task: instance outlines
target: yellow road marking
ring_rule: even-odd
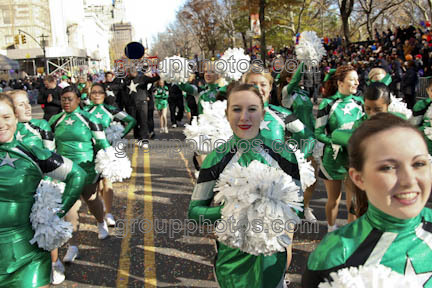
[[[153,216],[152,193],[151,175],[150,166],[150,158],[149,153],[144,153],[144,196],[150,201],[144,201],[144,219],[146,219],[153,223]],[[156,271],[155,258],[155,248],[151,249],[144,249],[144,269],[145,287],[157,287]],[[150,231],[144,234],[144,246],[149,247],[154,247],[154,231],[153,226]]]
[[[128,188],[127,199],[127,206],[125,216],[127,222],[123,224],[127,227],[123,227],[126,235],[124,235],[122,240],[121,247],[121,251],[118,270],[117,275],[117,283],[116,287],[127,287],[130,274],[129,275],[130,267],[130,258],[131,254],[129,245],[131,236],[129,224],[135,217],[133,208],[135,203],[136,172],[137,168],[137,161],[139,153],[138,149],[139,148],[135,146],[134,152],[132,156],[132,167],[133,169],[131,177]]]
[[[185,164],[186,169],[189,175],[190,180],[192,185],[195,186],[194,176],[193,175],[190,169],[189,170],[188,161],[184,156],[182,152],[179,152],[180,156],[184,162]]]

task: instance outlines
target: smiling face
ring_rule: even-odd
[[[343,81],[337,81],[338,86],[338,90],[341,94],[345,95],[349,95],[354,94],[357,92],[357,88],[359,84],[358,77],[358,75],[356,71],[352,70],[347,73]]]
[[[226,113],[229,122],[234,134],[240,138],[245,139],[251,139],[257,136],[259,132],[260,124],[263,119],[265,113],[263,109],[262,102],[258,95],[251,91],[239,91],[237,92],[233,92],[229,97],[229,102]]]
[[[431,164],[429,163],[427,146],[419,133],[409,128],[401,127],[398,127],[380,132],[369,138],[366,138],[362,144],[364,151],[364,163],[362,171],[358,171],[354,168],[350,168],[349,174],[354,183],[361,189],[365,191],[370,202],[380,210],[389,215],[402,219],[409,219],[417,216],[425,205],[429,197],[431,190],[432,175]]]
[[[67,92],[61,95],[61,104],[63,109],[68,113],[73,112],[78,106],[80,102],[80,98],[73,92]]]
[[[26,94],[24,93],[18,93],[13,96],[13,98],[16,115],[18,119],[19,122],[29,122],[32,118],[32,111],[31,106],[29,102],[29,100]]]
[[[251,84],[257,86],[263,98],[264,102],[268,102],[270,96],[271,88],[272,88],[267,78],[260,74],[252,74],[248,76],[247,80],[247,84]]]
[[[96,85],[92,87],[90,94],[90,98],[92,102],[98,105],[103,103],[105,98],[105,94],[104,90],[101,86],[97,85]]]
[[[205,67],[204,65],[204,78],[207,84],[214,84],[219,79],[219,75],[215,72],[214,64],[209,63],[206,63]]]
[[[13,108],[8,104],[10,103],[3,100],[2,102],[0,99],[0,143],[7,143],[12,141],[15,133],[18,120],[17,119],[14,113]]]

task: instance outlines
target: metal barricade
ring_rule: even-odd
[[[419,81],[417,87],[416,96],[417,100],[422,99],[428,98],[428,96],[426,90],[426,89],[428,86],[432,81],[432,77],[419,77]]]

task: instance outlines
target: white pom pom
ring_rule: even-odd
[[[303,192],[304,191],[316,182],[315,174],[315,170],[311,164],[311,162],[306,160],[303,153],[298,148],[295,152],[296,159],[298,163],[302,188]]]
[[[302,197],[298,195],[300,189],[290,177],[280,169],[270,167],[255,160],[246,167],[242,167],[237,163],[230,168],[225,169],[220,176],[215,188],[216,194],[214,199],[216,203],[224,203],[221,213],[225,223],[233,223],[228,227],[223,227],[223,222],[216,226],[216,231],[219,241],[231,247],[236,248],[253,255],[270,255],[276,252],[283,252],[291,242],[286,232],[294,232],[294,225],[301,221],[293,209],[302,210]],[[284,230],[289,228],[291,231]]]
[[[413,276],[406,276],[396,273],[386,266],[379,264],[364,266],[345,268],[331,273],[330,275],[333,280],[331,283],[325,282],[319,284],[318,288],[385,288],[389,287],[396,288],[418,288],[422,287]]]
[[[402,99],[398,98],[397,98],[391,94],[391,102],[389,106],[388,107],[388,112],[395,112],[403,114],[406,118],[407,120],[411,118],[412,116],[412,112],[408,107],[407,109],[407,104],[402,101]]]
[[[314,31],[305,31],[301,33],[298,45],[297,44],[295,48],[297,57],[300,61],[304,62],[310,66],[316,66],[320,63],[323,56],[326,55],[326,51],[322,43],[322,40],[318,37]]]
[[[230,80],[238,80],[242,77],[243,73],[237,69],[239,67],[244,67],[245,64],[239,64],[242,63],[246,63],[249,64],[251,59],[249,55],[245,55],[242,48],[230,48],[225,51],[223,55],[215,64],[218,73],[222,74],[222,76]],[[218,64],[218,62],[225,62],[222,64]],[[243,70],[249,70],[248,68]],[[231,69],[229,68],[231,64]]]
[[[107,139],[111,144],[118,140],[120,140],[123,135],[124,131],[124,127],[123,126],[120,122],[114,121],[110,123],[110,125],[105,131],[105,132]]]
[[[66,185],[61,182],[57,183],[51,182],[53,181],[42,180],[39,185],[34,196],[36,200],[32,207],[32,211],[30,215],[30,220],[32,224],[32,227],[35,232],[34,236],[30,241],[31,245],[37,242],[39,248],[49,251],[62,246],[64,244],[72,237],[72,225],[57,216],[57,213],[61,212],[62,208],[62,194]]]
[[[203,154],[209,154],[211,151],[229,140],[233,133],[228,121],[226,118],[225,113],[227,103],[225,99],[224,101],[217,101],[213,103],[202,101],[203,113],[198,118],[194,117],[190,125],[186,123],[183,133],[189,141],[195,141],[196,152]],[[204,144],[203,141],[207,141]]]
[[[161,68],[159,72],[160,78],[166,82],[176,84],[181,83],[185,83],[188,81],[189,75],[188,67],[185,67],[188,63],[187,59],[177,56],[173,56],[164,59],[161,63]]]
[[[121,182],[125,179],[130,178],[132,172],[131,163],[126,155],[121,155],[125,157],[117,157],[114,149],[110,146],[104,150],[100,149],[96,156],[95,167],[97,172],[102,174],[102,176],[108,179],[112,182]]]

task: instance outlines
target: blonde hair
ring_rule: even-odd
[[[385,76],[387,73],[384,69],[380,68],[376,67],[378,68],[375,68],[371,69],[368,75],[369,80],[371,80],[378,81],[374,79],[377,75],[383,74]]]
[[[248,73],[244,76],[244,81],[246,84],[248,80],[251,75],[260,75],[267,79],[270,87],[273,85],[273,78],[269,72],[264,72],[263,69],[259,70],[255,70],[251,68]]]

